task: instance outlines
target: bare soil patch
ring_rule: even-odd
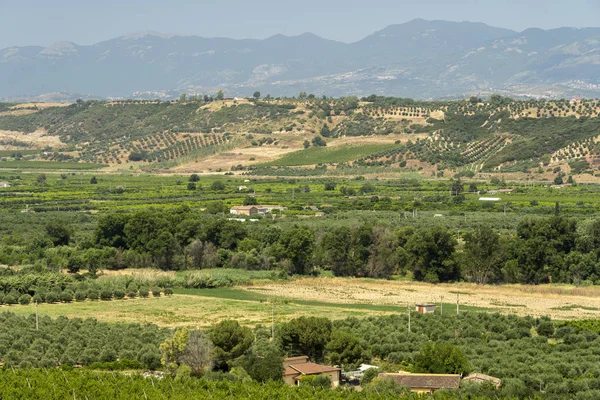
[[[63,145],[59,136],[54,136],[46,135],[47,131],[40,129],[31,133],[27,133],[12,131],[0,130],[0,140],[8,143],[12,141],[26,143],[32,147],[37,148],[44,148],[45,146],[58,147],[62,147]],[[8,150],[19,149],[16,147],[8,144],[6,145],[0,145],[0,150]]]

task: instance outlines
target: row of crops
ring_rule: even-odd
[[[155,162],[168,161],[193,154],[199,150],[225,144],[229,139],[229,134],[179,134],[172,132],[163,132],[133,141],[120,140],[109,148],[102,148],[93,144],[89,144],[84,147],[79,154],[81,159],[88,162],[92,162],[110,164],[120,164],[129,162],[129,160]],[[130,156],[132,153],[141,155],[139,160],[131,159]]]

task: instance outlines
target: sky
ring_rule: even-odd
[[[104,0],[100,1],[80,0],[0,0],[0,48],[19,45],[39,45],[46,46],[58,41],[69,41],[83,45],[92,44],[130,33],[153,31],[171,34],[197,35],[206,37],[265,38],[275,34],[296,35],[309,31],[325,38],[347,42],[356,41],[388,25],[406,22],[415,18],[481,22],[494,26],[508,28],[520,31],[530,27],[546,29],[565,26],[580,27],[600,27],[600,0],[369,0],[183,0]]]

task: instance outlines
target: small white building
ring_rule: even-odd
[[[0,188],[10,188],[11,186],[11,184],[7,182],[0,182]]]
[[[436,308],[436,304],[428,303],[424,303],[422,304],[416,304],[415,306],[415,310],[419,313],[425,314],[428,313],[435,313]]]

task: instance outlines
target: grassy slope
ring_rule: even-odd
[[[313,147],[288,154],[275,161],[263,164],[267,166],[289,166],[312,165],[323,163],[342,163],[352,161],[383,150],[390,148],[390,144],[370,144],[366,145],[355,145],[340,147]]]

